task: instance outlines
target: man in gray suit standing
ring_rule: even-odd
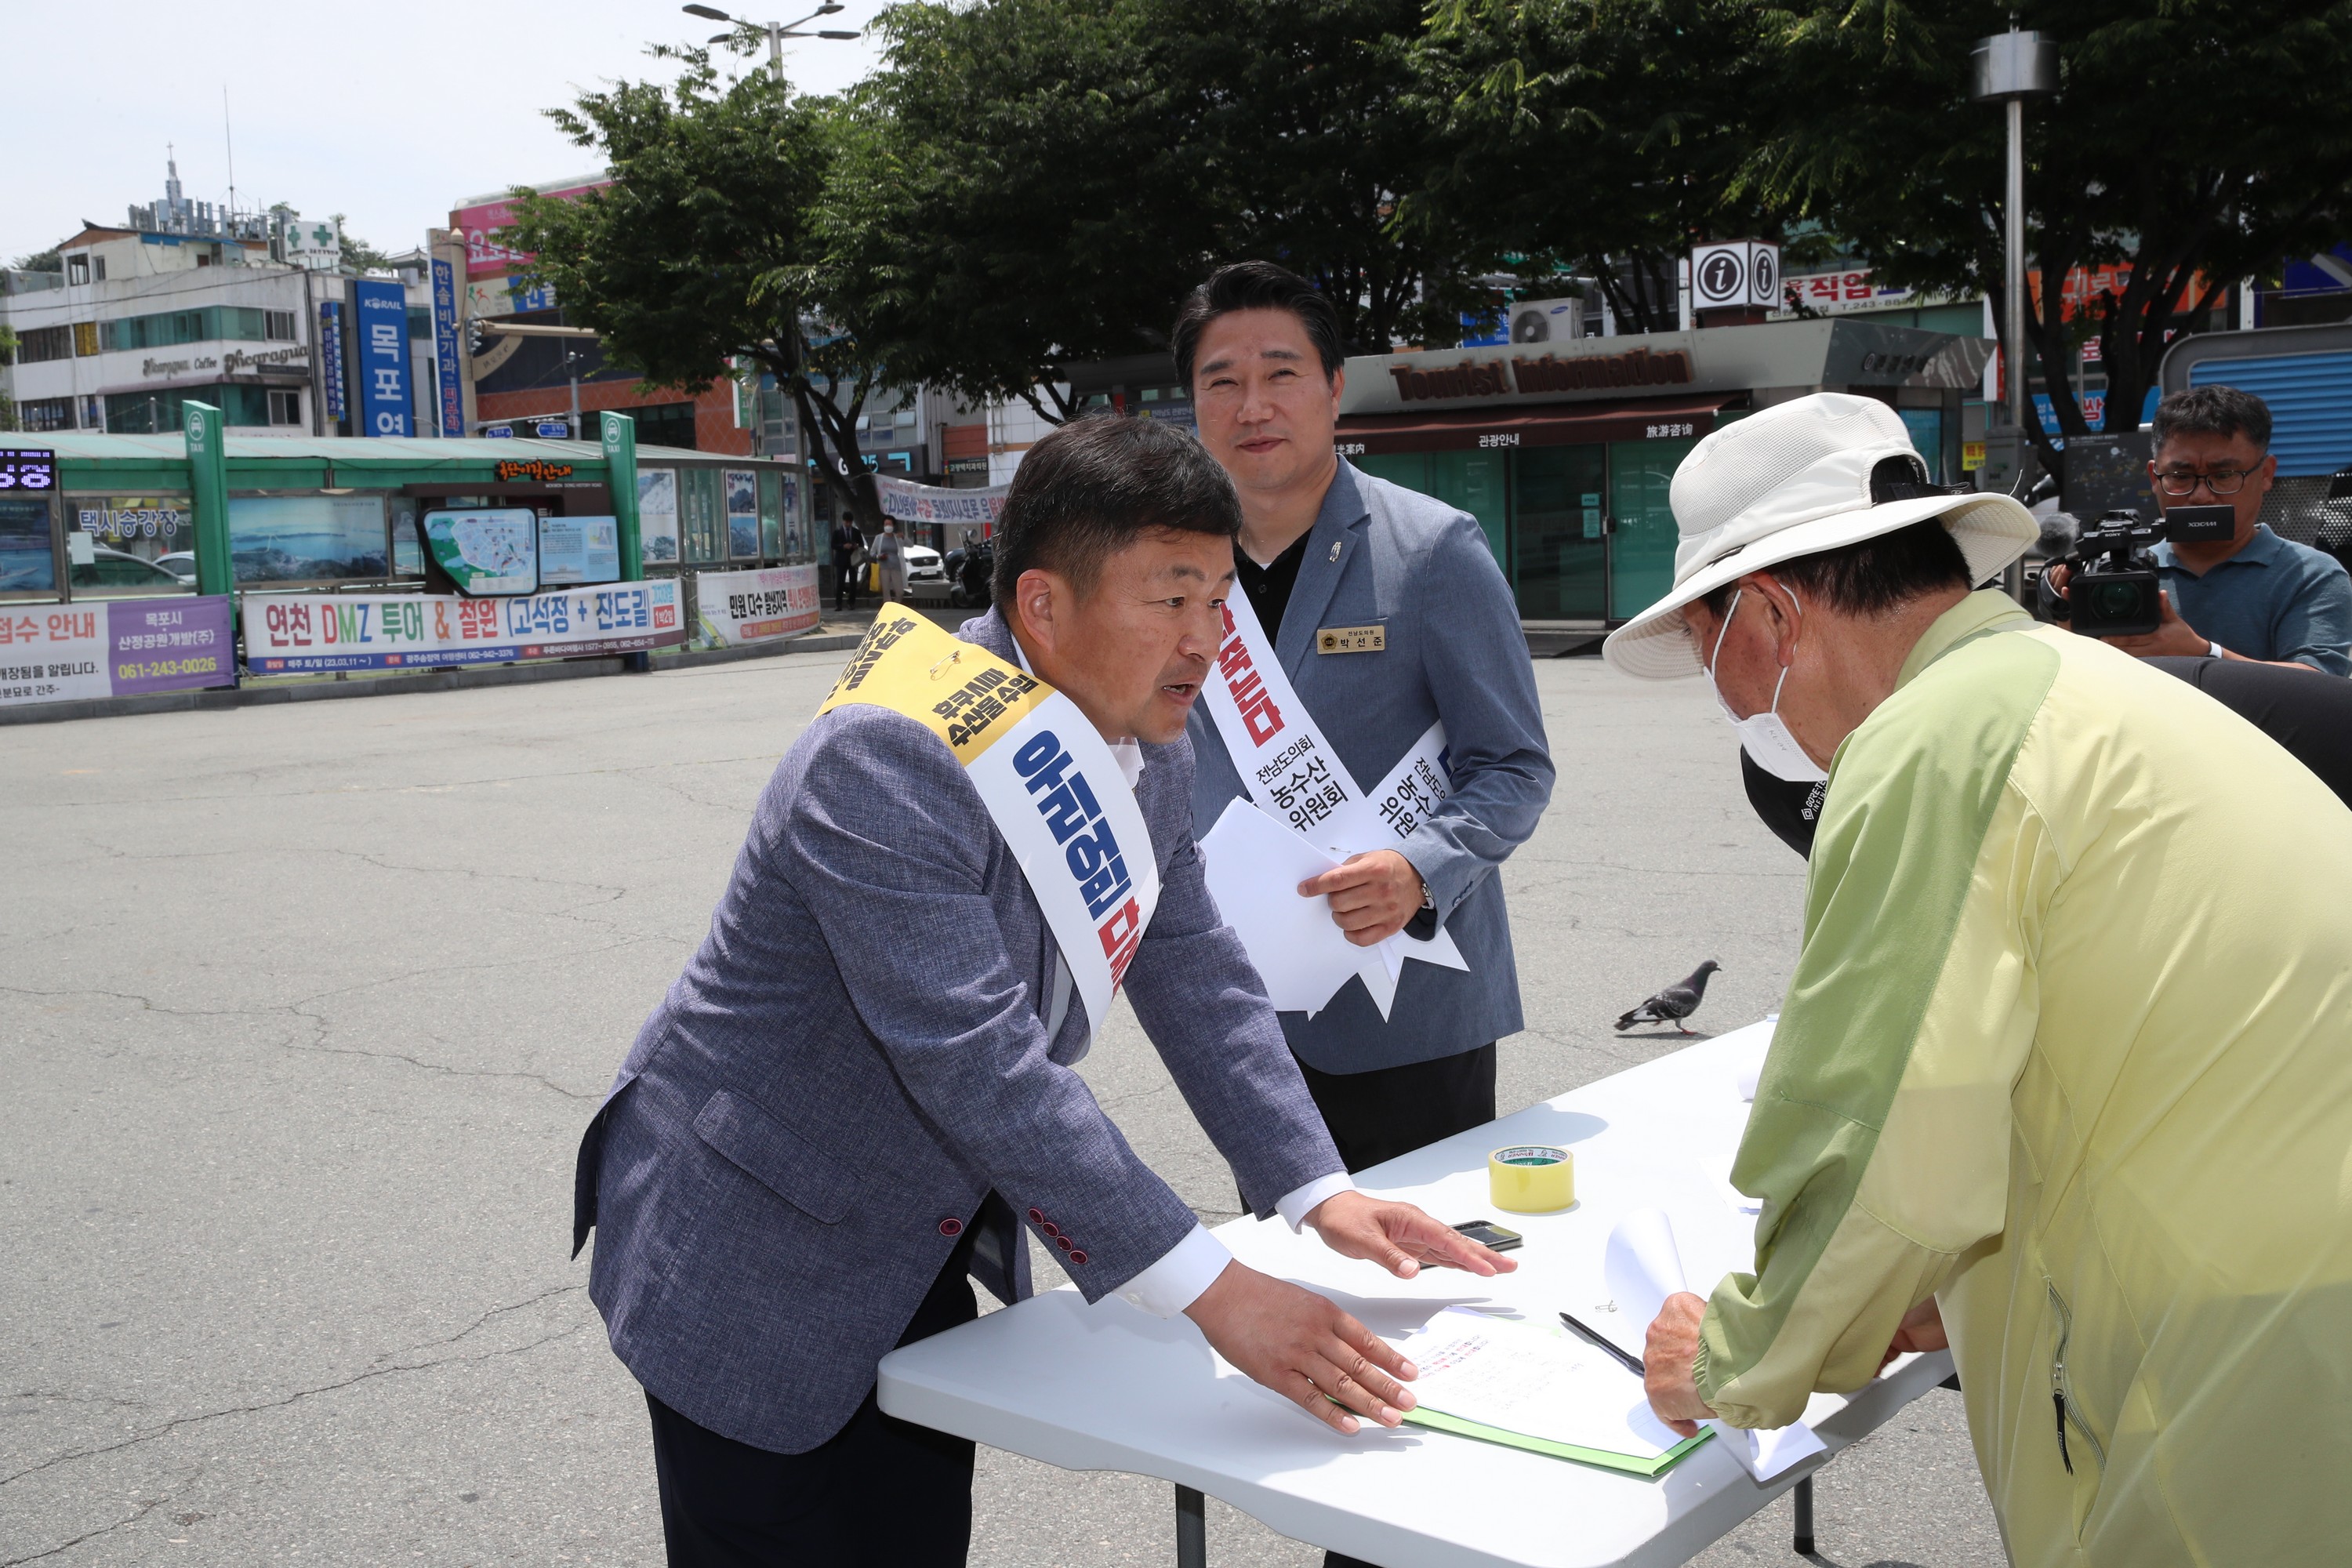
[[[1146,422],[1100,418],[1064,426],[1027,454],[1003,510],[993,610],[952,637],[908,611],[887,609],[764,792],[708,937],[643,1028],[583,1141],[575,1187],[575,1249],[599,1226],[590,1285],[615,1352],[646,1390],[669,1560],[673,1564],[960,1564],[969,1540],[972,1445],[883,1416],[875,1405],[876,1363],[891,1347],[974,1318],[968,1272],[1009,1303],[1030,1290],[1023,1218],[1092,1303],[1191,1319],[1226,1360],[1345,1433],[1410,1408],[1410,1365],[1329,1300],[1240,1265],[1131,1150],[1074,1071],[1118,984],[1195,1114],[1258,1199],[1255,1213],[1316,1227],[1326,1245],[1410,1277],[1426,1261],[1491,1274],[1511,1266],[1414,1208],[1357,1193],[1314,1111],[1257,975],[1208,896],[1190,826],[1192,761],[1183,725],[1217,647],[1241,514],[1225,477],[1188,436]]]
[[[1357,1171],[1495,1118],[1496,1040],[1524,1026],[1499,866],[1535,830],[1555,778],[1526,643],[1511,595],[1475,518],[1430,498],[1362,473],[1335,453],[1334,434],[1344,373],[1339,321],[1330,302],[1304,279],[1269,262],[1223,267],[1185,300],[1171,335],[1179,373],[1192,388],[1201,441],[1234,479],[1243,511],[1237,577],[1282,673],[1349,774],[1369,795],[1440,721],[1448,795],[1413,815],[1393,848],[1370,849],[1299,887],[1302,896],[1324,897],[1350,940],[1367,947],[1396,933],[1451,935],[1467,970],[1407,961],[1385,1017],[1361,982],[1352,979],[1319,1014],[1282,1013],[1285,1035],[1349,1171]],[[1204,836],[1245,785],[1219,725],[1203,707],[1189,721],[1197,761],[1193,797],[1195,832]]]

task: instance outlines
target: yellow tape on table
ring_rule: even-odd
[[[1520,1145],[1493,1151],[1489,1157],[1490,1196],[1494,1205],[1507,1212],[1525,1214],[1546,1213],[1566,1209],[1575,1203],[1572,1154],[1564,1148],[1547,1145]]]

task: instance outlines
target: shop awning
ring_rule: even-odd
[[[1335,443],[1342,456],[1568,445],[1706,436],[1714,427],[1716,416],[1734,395],[1709,395],[1517,406],[1508,405],[1428,413],[1342,416],[1338,422]]]

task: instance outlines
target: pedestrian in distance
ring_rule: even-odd
[[[644,1026],[583,1141],[575,1180],[575,1250],[595,1231],[590,1289],[615,1352],[646,1389],[668,1561],[672,1565],[952,1568],[969,1547],[973,1445],[881,1414],[876,1367],[889,1349],[973,1320],[972,1277],[1009,1305],[1030,1294],[1029,1242],[1046,1247],[1090,1304],[1111,1295],[1161,1319],[1185,1313],[1225,1360],[1342,1434],[1401,1420],[1414,1372],[1398,1352],[1325,1298],[1242,1266],[1136,1154],[1074,1070],[1119,990],[1256,1209],[1407,1279],[1432,1263],[1491,1276],[1513,1265],[1418,1209],[1356,1191],[1305,1089],[1257,974],[1209,896],[1191,828],[1192,757],[1183,725],[1217,648],[1240,514],[1228,479],[1190,436],[1163,425],[1110,417],[1067,424],[1029,451],[1005,500],[992,609],[955,634],[887,605],[764,792],[707,938]]]
[[[830,544],[831,563],[835,578],[835,609],[845,612],[856,606],[856,575],[863,542],[861,535],[851,521],[844,518],[835,521],[831,532]]]
[[[1705,675],[1757,765],[1783,782],[1826,782],[1811,830],[1802,942],[1730,1176],[1760,1207],[1753,1269],[1668,1300],[1646,1335],[1652,1408],[1686,1434],[1704,1417],[1763,1429],[1797,1420],[1812,1391],[1858,1389],[1895,1352],[1950,1348],[2006,1552],[2022,1568],[2337,1561],[2352,1533],[2352,931],[2340,909],[2352,872],[2352,810],[2285,750],[2191,686],[2095,639],[2035,622],[1988,582],[2036,539],[2034,521],[2010,498],[1935,488],[1894,412],[1874,399],[1822,394],[1765,409],[1702,440],[1671,482],[1680,540],[1673,590],[1608,638],[1609,662],[1644,679]]]
[[[905,561],[903,544],[898,533],[895,521],[886,521],[882,530],[868,548],[878,570],[877,589],[884,605],[898,604],[906,598]]]

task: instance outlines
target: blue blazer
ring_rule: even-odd
[[[1475,518],[1433,499],[1361,472],[1341,458],[1313,529],[1275,644],[1278,663],[1360,788],[1373,788],[1436,719],[1444,720],[1453,793],[1444,808],[1399,846],[1433,893],[1435,917],[1409,929],[1418,936],[1443,923],[1471,966],[1468,973],[1413,961],[1404,966],[1390,1018],[1384,1021],[1360,981],[1351,979],[1320,1014],[1281,1013],[1286,1039],[1301,1059],[1325,1072],[1344,1074],[1421,1062],[1472,1049],[1524,1027],[1513,948],[1498,867],[1534,832],[1555,781],[1529,655],[1513,597]],[[1198,764],[1192,793],[1195,832],[1205,835],[1244,786],[1209,714],[1197,704],[1189,723]],[[1316,653],[1318,627],[1383,626],[1385,652]]]
[[[846,706],[815,719],[787,752],[765,791],[707,938],[640,1032],[582,1147],[575,1185],[575,1248],[598,1227],[590,1287],[619,1359],[660,1400],[709,1429],[770,1451],[802,1453],[832,1436],[850,1417],[966,1227],[981,1222],[973,1272],[1007,1303],[1029,1293],[1026,1250],[1013,1224],[1025,1215],[1090,1301],[1118,1290],[1192,1230],[1194,1215],[1139,1158],[1072,1068],[1090,1037],[1081,1002],[1049,1043],[1042,1018],[1051,932],[968,777],[934,734],[909,719],[872,706]],[[1261,981],[1207,893],[1191,829],[1192,748],[1146,745],[1138,791],[1163,889],[1123,988],[1193,1112],[1251,1193],[1281,1194],[1343,1167],[1286,1050]],[[1013,638],[993,611],[961,635],[1010,658]]]

